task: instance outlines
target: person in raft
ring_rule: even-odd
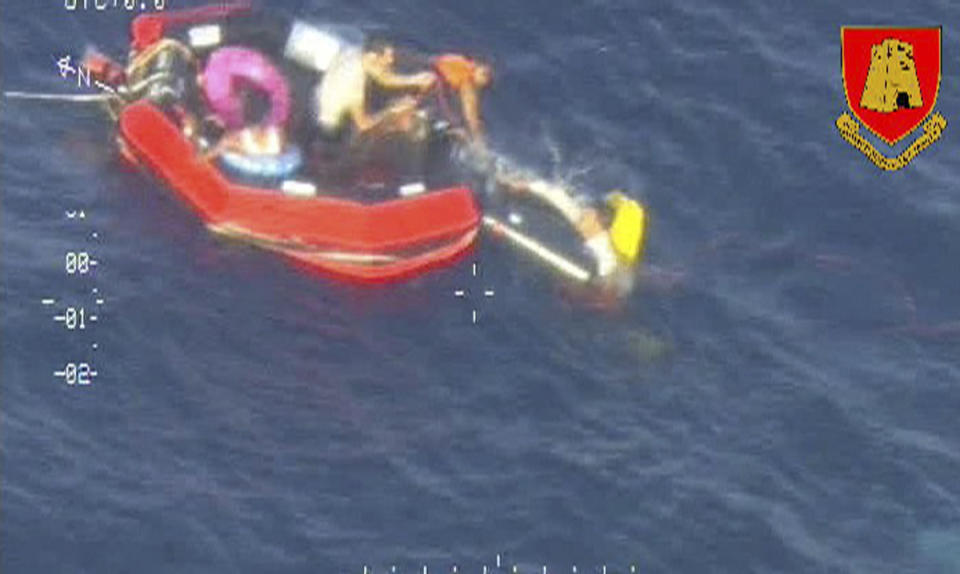
[[[286,78],[265,54],[253,49],[236,46],[218,48],[208,58],[200,79],[205,99],[218,123],[222,125],[226,133],[214,148],[206,153],[209,158],[225,151],[251,156],[279,156],[285,149],[285,127],[290,114],[291,102],[290,90]],[[269,101],[269,105],[258,121],[252,121],[253,110],[248,99],[250,91],[258,93]]]
[[[316,88],[317,120],[324,133],[329,136],[337,136],[345,127],[345,121],[351,122],[357,136],[394,129],[405,130],[417,108],[417,98],[409,95],[397,98],[384,109],[374,114],[368,113],[366,96],[368,81],[384,89],[394,91],[412,91],[423,95],[435,85],[436,76],[428,71],[415,74],[399,74],[394,70],[395,58],[393,46],[382,42],[371,42],[362,49],[346,48],[340,51]]]
[[[446,89],[457,94],[459,98],[461,112],[466,125],[466,138],[479,152],[485,152],[486,148],[483,125],[480,117],[479,102],[479,94],[481,90],[489,86],[493,77],[492,67],[467,58],[457,54],[445,54],[432,59],[432,66],[441,82],[441,89]],[[441,91],[442,105],[447,106],[446,100]]]

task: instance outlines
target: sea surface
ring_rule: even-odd
[[[960,573],[960,4],[953,2],[719,2],[711,0],[462,2],[426,0],[308,2],[269,2],[277,13],[356,26],[426,52],[463,51],[492,61],[497,79],[482,101],[492,148],[521,166],[567,180],[591,197],[619,187],[645,202],[651,222],[640,285],[617,310],[600,310],[578,303],[551,273],[488,236],[456,266],[389,288],[358,288],[313,276],[268,253],[213,237],[160,183],[117,159],[108,120],[94,105],[0,100],[0,328],[0,571],[6,573],[316,573],[513,572],[737,573]],[[942,138],[900,172],[883,173],[839,136],[833,121],[847,109],[840,72],[842,25],[944,26],[942,78],[936,109],[950,122]],[[120,8],[68,12],[62,3],[6,0],[0,6],[1,89],[76,93],[78,87],[58,75],[55,60],[93,45],[122,57],[131,15]],[[51,374],[69,363],[87,362],[98,372],[90,386],[71,386]],[[99,263],[89,275],[66,275],[65,253],[87,250]],[[52,317],[70,307],[86,309],[86,329],[69,331]],[[197,4],[170,0],[167,9]]]

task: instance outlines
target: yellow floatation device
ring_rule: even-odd
[[[609,231],[611,242],[618,256],[628,265],[633,265],[639,260],[642,250],[645,232],[645,211],[641,205],[620,191],[613,191],[606,196],[606,202],[613,209],[614,215]]]

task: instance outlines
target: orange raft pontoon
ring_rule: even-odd
[[[362,282],[379,282],[407,278],[455,259],[471,246],[478,232],[480,215],[470,189],[452,188],[414,197],[397,199],[377,204],[366,204],[334,198],[297,198],[234,183],[225,178],[214,165],[198,157],[192,145],[165,114],[148,102],[142,101],[123,108],[119,118],[119,135],[132,157],[159,175],[195,209],[212,231],[244,239],[336,276]]]

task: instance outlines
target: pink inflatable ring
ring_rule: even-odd
[[[289,115],[290,102],[289,89],[286,80],[267,58],[258,52],[249,49],[236,47],[225,47],[217,50],[210,55],[203,73],[203,87],[206,98],[210,107],[220,118],[228,129],[234,130],[245,126],[244,103],[238,91],[238,80],[266,93],[270,100],[270,110],[265,120],[266,125],[284,125]]]

